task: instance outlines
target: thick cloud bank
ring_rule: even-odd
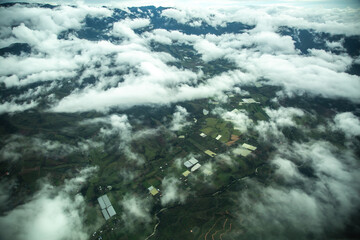
[[[0,8],[0,14],[4,20],[0,24],[2,31],[0,38],[0,47],[4,53],[0,57],[0,81],[3,87],[8,90],[19,89],[14,93],[7,91],[8,96],[1,99],[0,113],[23,111],[38,107],[40,102],[43,109],[58,112],[107,111],[113,108],[127,108],[138,105],[160,105],[213,96],[239,85],[253,84],[257,80],[266,79],[268,84],[282,86],[284,95],[305,94],[319,95],[329,98],[345,98],[356,102],[360,102],[360,80],[358,76],[349,74],[348,70],[357,59],[352,52],[350,55],[345,47],[345,38],[360,34],[356,24],[358,19],[356,9],[320,9],[315,12],[308,8],[270,6],[262,7],[237,7],[221,9],[198,8],[151,10],[147,13],[133,12],[126,8],[121,18],[113,8],[99,7],[89,7],[81,4],[73,7],[67,6],[58,6],[53,8],[39,7],[35,5],[17,5]],[[216,61],[227,61],[234,66],[221,74],[207,73],[202,70],[205,65]],[[300,31],[307,30],[316,41],[305,51],[301,46],[303,39]],[[185,57],[166,50],[167,46],[178,48],[185,46],[194,57]],[[234,23],[242,25],[232,31],[224,30]],[[321,36],[326,36],[328,40],[319,43]],[[172,25],[170,30],[166,27],[170,19]],[[285,31],[293,31],[293,35],[288,35]],[[157,49],[158,44],[163,45],[162,50]],[[34,84],[37,88],[28,88]]]

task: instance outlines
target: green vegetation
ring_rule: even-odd
[[[11,115],[2,115],[0,119],[7,127],[0,127],[1,143],[5,145],[8,137],[15,133],[22,137],[18,142],[29,146],[32,137],[44,139],[63,146],[76,146],[87,139],[102,143],[85,150],[76,149],[68,153],[54,151],[45,157],[38,151],[24,150],[24,157],[18,162],[0,162],[1,169],[9,171],[11,176],[16,176],[21,184],[16,194],[35,192],[38,188],[37,180],[42,177],[47,177],[53,185],[61,185],[67,179],[77,175],[80,169],[89,166],[98,166],[98,170],[80,190],[86,201],[85,221],[86,225],[100,227],[102,239],[144,239],[152,233],[155,224],[159,221],[158,229],[152,239],[206,239],[230,239],[230,232],[243,230],[232,214],[234,193],[244,188],[244,178],[250,177],[269,185],[273,180],[274,169],[266,162],[274,150],[265,143],[258,141],[259,134],[250,129],[243,133],[235,129],[232,123],[224,120],[213,111],[217,106],[229,111],[236,109],[243,109],[253,121],[268,121],[269,117],[264,110],[265,107],[277,108],[276,103],[270,102],[278,89],[273,87],[265,86],[244,88],[257,103],[238,105],[244,96],[237,94],[231,95],[227,103],[212,104],[217,99],[203,99],[178,103],[186,108],[189,113],[188,120],[193,123],[175,134],[167,130],[168,122],[173,112],[173,106],[165,106],[160,108],[142,107],[135,107],[125,111],[115,110],[111,114],[127,114],[134,133],[149,129],[158,129],[152,134],[144,134],[128,141],[125,152],[122,147],[122,140],[117,137],[103,137],[100,130],[107,127],[107,123],[83,125],[79,122],[105,116],[99,113],[67,114],[44,113],[34,111]],[[136,223],[142,226],[142,231],[135,231],[124,228],[125,223],[121,218],[123,211],[121,202],[129,193],[154,202],[151,211],[152,220],[145,224]],[[155,217],[161,208],[160,197],[163,179],[169,176],[177,178],[180,182],[180,190],[191,194],[184,204],[174,203]],[[306,137],[298,128],[287,127],[280,130],[289,141],[306,141],[310,138],[319,139],[327,139],[341,148],[345,135],[336,132],[329,134],[320,131],[312,130]],[[314,118],[310,113],[294,119],[297,124],[312,129],[320,123],[325,123],[329,114],[319,105],[314,103],[305,106],[309,109],[316,108],[322,113]],[[186,178],[181,175],[187,169],[182,163],[194,155],[202,165],[211,163],[213,175],[207,177],[199,170]],[[103,194],[108,195],[117,213],[116,217],[108,221],[104,221],[96,199]],[[236,156],[231,152],[243,143],[247,143],[257,147],[248,157]],[[147,188],[151,186],[160,189],[160,194],[154,197],[150,195]],[[299,171],[311,177],[312,169],[303,165]],[[169,46],[168,51],[183,57],[188,56]],[[187,59],[189,66],[195,62],[202,64],[200,59]],[[204,153],[207,149],[218,154],[213,158]],[[225,161],[220,158],[224,153],[230,158]],[[296,102],[288,101],[288,106],[296,106]],[[208,109],[210,113],[205,116],[202,109]],[[237,141],[227,144],[235,136]],[[128,152],[134,153],[133,157],[129,159]],[[178,135],[184,135],[184,139],[179,139]],[[97,239],[99,234],[90,239]],[[204,132],[206,137],[199,136]],[[20,203],[24,198],[19,197]]]

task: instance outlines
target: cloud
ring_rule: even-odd
[[[304,114],[303,110],[295,108],[290,107],[286,108],[281,106],[279,109],[275,109],[265,108],[266,114],[270,117],[270,121],[259,121],[254,128],[259,134],[260,138],[265,141],[286,141],[286,140],[281,130],[285,127],[298,127],[293,118],[297,116],[303,116]]]
[[[126,226],[130,229],[134,229],[136,226],[135,224],[147,223],[151,222],[152,219],[150,215],[151,205],[151,200],[142,198],[135,195],[125,195],[125,196],[120,203],[123,209],[122,216],[122,218]]]
[[[359,209],[359,188],[357,180],[359,176],[356,157],[348,150],[339,150],[329,143],[320,141],[301,144],[297,143],[291,146],[281,146],[278,155],[271,162],[280,168],[276,171],[277,176],[284,178],[287,184],[273,183],[269,186],[264,186],[252,181],[248,182],[249,189],[242,193],[239,200],[241,212],[240,216],[247,231],[243,237],[252,236],[253,239],[260,239],[264,237],[268,239],[286,239],[293,237],[300,239],[306,239],[311,236],[316,238],[326,236],[331,237],[332,232],[343,230],[350,220],[351,215]],[[304,174],[304,170],[300,173],[299,168],[304,165],[313,170],[313,177]]]
[[[142,164],[145,160],[141,155],[133,151],[131,145],[132,141],[151,136],[153,136],[159,133],[159,129],[144,129],[134,132],[127,115],[121,115],[113,114],[108,116],[84,120],[78,124],[83,125],[93,125],[97,124],[102,127],[100,128],[99,135],[103,140],[111,141],[111,147],[125,155],[127,159],[137,164]]]
[[[130,143],[133,140],[132,135],[133,137],[132,127],[128,120],[127,115],[117,115],[113,114],[108,117],[102,118],[98,118],[85,122],[86,124],[100,122],[110,124],[110,128],[105,126],[100,129],[100,134],[105,138],[115,138],[113,142],[114,146],[118,146],[118,149],[130,160],[138,164],[144,163],[144,159],[138,154],[132,151]]]
[[[37,106],[38,103],[33,101],[29,103],[18,104],[13,102],[5,102],[0,104],[0,114],[5,113],[21,112],[22,111],[33,108],[33,107]]]
[[[223,153],[225,154],[220,154],[215,157],[216,163],[221,164],[225,164],[229,166],[229,167],[233,167],[238,165],[238,163],[235,159],[231,158],[231,156],[227,153]]]
[[[162,181],[162,192],[161,203],[163,206],[174,203],[184,203],[187,197],[187,193],[182,190],[180,184],[181,186],[181,183],[177,178],[173,177],[165,177]]]
[[[28,240],[37,239],[51,239],[55,240],[59,239],[88,239],[87,225],[85,226],[83,219],[85,204],[84,199],[81,195],[77,193],[81,186],[92,173],[96,171],[96,167],[82,169],[78,176],[67,181],[61,186],[55,187],[45,182],[39,191],[31,198],[22,205],[7,211],[4,215],[0,217],[0,225],[2,230],[0,233],[2,239]]]
[[[303,178],[301,174],[298,170],[297,165],[289,160],[281,156],[277,156],[272,160],[272,164],[273,164],[277,167],[276,172],[276,174],[282,177],[283,177],[284,181],[289,182],[293,184],[297,183],[300,180],[298,179],[303,180],[302,178]]]
[[[282,127],[291,126],[295,126],[296,124],[293,119],[294,115],[299,117],[304,116],[304,114],[303,110],[297,108],[289,107],[287,108],[283,107],[279,107],[281,108],[274,110],[276,109],[265,108],[265,111],[272,121],[274,121],[277,126]]]
[[[184,24],[188,22],[190,20],[185,11],[182,11],[177,9],[169,8],[171,9],[166,9],[163,11],[162,11],[161,15],[165,17],[174,19],[178,22]]]
[[[350,112],[344,112],[346,113],[341,113],[337,114],[334,118],[334,125],[331,125],[333,129],[342,131],[348,138],[354,137],[360,135],[360,122],[359,118],[352,113]]]
[[[29,156],[41,156],[55,159],[59,159],[69,155],[75,152],[81,153],[86,152],[91,148],[98,147],[104,144],[102,143],[90,140],[92,139],[78,141],[75,145],[66,144],[61,142],[45,139],[40,135],[39,136],[27,137],[20,135],[12,135],[5,140],[0,152],[0,161],[15,161],[26,158]]]
[[[162,10],[162,15],[190,25],[206,23],[213,27],[225,27],[233,21],[255,26],[255,28],[238,33],[194,35],[175,30],[152,29],[150,20],[151,14],[138,18],[129,11],[126,18],[114,23],[109,22],[103,37],[109,40],[93,41],[78,38],[76,31],[90,29],[84,20],[86,16],[101,18],[111,16],[113,10],[101,7],[89,7],[83,4],[77,4],[75,8],[61,4],[53,9],[36,7],[36,5],[17,5],[1,9],[2,15],[8,17],[1,25],[4,30],[0,38],[0,47],[6,47],[15,42],[28,43],[31,47],[31,52],[20,56],[8,55],[0,57],[0,80],[8,88],[20,87],[24,89],[31,84],[38,83],[55,82],[51,89],[42,85],[42,95],[52,94],[58,89],[69,89],[65,93],[49,99],[38,96],[30,97],[32,101],[47,101],[51,111],[59,112],[108,111],[114,108],[127,108],[138,105],[165,105],[182,101],[215,96],[224,91],[228,91],[237,86],[245,85],[263,78],[267,79],[269,84],[284,87],[284,93],[289,96],[306,93],[332,98],[346,98],[358,103],[360,96],[356,90],[359,86],[359,77],[345,73],[354,60],[345,53],[336,54],[322,50],[309,49],[309,54],[304,55],[294,48],[294,40],[289,36],[281,36],[278,30],[283,26],[340,34],[353,35],[358,33],[354,25],[356,13],[351,9],[320,9],[317,13],[305,8],[277,6],[217,8],[212,9],[195,7]],[[164,52],[155,52],[152,47],[152,40],[165,44],[186,44],[195,50],[205,62],[224,59],[237,66],[237,70],[228,71],[220,75],[204,76],[204,72],[176,67],[182,60]],[[59,37],[60,33],[70,31],[66,38]],[[133,31],[140,28],[148,30],[140,34]],[[9,96],[16,99],[16,93]],[[199,67],[206,63],[199,62]],[[89,77],[95,81],[89,82]],[[19,111],[26,109],[18,107]],[[28,106],[32,108],[37,105]]]
[[[109,16],[112,11],[106,8],[98,7],[91,7],[84,4],[78,4],[74,7],[63,5],[53,8],[55,9],[47,8],[33,7],[29,7],[25,5],[18,5],[20,4],[10,7],[1,9],[1,14],[4,18],[4,21],[1,22],[1,26],[19,25],[20,23],[24,23],[38,30],[42,30],[51,31],[57,33],[66,29],[73,28],[80,28],[83,20],[88,14],[92,16],[100,17],[101,16]]]
[[[15,190],[18,185],[18,183],[13,179],[5,179],[3,178],[0,182],[0,211],[2,212],[6,211],[8,206],[9,206],[9,202],[11,198],[12,191]]]
[[[150,25],[150,20],[146,18],[142,18],[130,19],[128,18],[124,20],[123,19],[122,23],[128,26],[132,29],[137,29],[146,27]]]
[[[186,108],[180,106],[176,106],[176,110],[173,115],[173,118],[170,124],[170,130],[175,131],[179,131],[183,129],[186,126],[190,125],[190,122],[186,122],[188,121],[186,119],[189,114],[186,109]]]
[[[219,108],[214,110],[216,111],[215,112],[223,118],[224,120],[232,122],[234,124],[234,128],[239,130],[244,133],[248,131],[248,129],[252,127],[254,125],[253,121],[249,118],[246,111],[245,110],[241,110],[228,112],[223,109]]]
[[[222,57],[226,54],[225,53],[222,49],[218,48],[215,44],[204,39],[199,41],[194,44],[194,48],[202,55],[202,59],[206,62],[212,61]]]

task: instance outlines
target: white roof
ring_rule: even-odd
[[[110,217],[114,216],[116,213],[113,207],[114,206],[111,206],[107,208],[107,210],[109,214]]]
[[[104,202],[106,206],[107,207],[111,206],[111,203],[107,195],[106,194],[102,196]]]
[[[188,161],[191,163],[194,165],[194,164],[198,163],[198,160],[194,158],[192,158]]]
[[[102,209],[106,208],[106,206],[104,202],[102,197],[100,197],[97,199],[101,208]]]
[[[108,213],[105,208],[104,210],[103,208],[102,213],[104,217],[106,221],[107,220],[110,218]]]
[[[191,172],[193,172],[200,168],[201,166],[198,162],[196,165],[191,168]]]
[[[107,220],[111,217],[116,214],[116,213],[107,195],[106,194],[98,198],[98,201],[102,210],[102,213],[105,219],[106,220]]]
[[[223,136],[221,135],[219,135],[214,139],[218,140]]]
[[[208,136],[204,133],[200,133],[201,138],[202,137],[205,137]]]
[[[243,147],[250,150],[255,150],[258,148],[256,147],[245,143],[241,145],[243,146],[241,147]]]
[[[192,167],[194,164],[193,165],[190,161],[186,161],[185,163],[184,161],[184,165],[188,168]]]
[[[189,168],[196,164],[197,162],[198,164],[198,160],[194,158],[191,158],[191,159],[185,162],[184,165],[188,168]]]

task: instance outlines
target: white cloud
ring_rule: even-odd
[[[1,149],[0,150],[0,154],[1,160],[16,161],[29,155],[35,154],[40,157],[47,157],[55,159],[61,158],[69,155],[75,152],[81,153],[86,152],[91,148],[98,147],[104,144],[103,143],[90,140],[86,140],[78,141],[76,145],[65,144],[58,141],[55,141],[44,139],[40,136],[27,137],[20,135],[12,135],[5,140]]]
[[[224,120],[232,122],[234,124],[234,128],[239,130],[244,133],[247,132],[249,128],[251,128],[254,124],[252,120],[252,119],[249,118],[246,111],[245,110],[241,110],[228,112],[222,109],[217,109],[214,111],[224,119]]]
[[[146,27],[150,25],[150,20],[146,18],[143,18],[129,19],[128,18],[120,22],[126,25],[132,29],[137,29]]]
[[[176,20],[178,22],[184,24],[188,22],[190,20],[185,11],[182,11],[177,9],[169,8],[171,9],[166,9],[163,11],[162,11],[161,15],[166,17],[168,18],[172,18]]]
[[[96,166],[91,168],[83,169],[78,176],[65,182],[63,186],[55,187],[47,183],[44,184],[40,190],[30,199],[23,204],[12,210],[8,211],[5,215],[0,217],[0,225],[2,230],[0,236],[4,239],[28,240],[43,239],[51,239],[55,240],[66,239],[88,239],[88,232],[83,219],[85,204],[83,197],[77,193],[82,184],[96,170]]]
[[[294,116],[303,116],[304,114],[303,110],[297,108],[289,107],[287,108],[283,107],[279,107],[281,108],[274,110],[276,109],[265,108],[265,111],[267,114],[271,119],[271,120],[275,122],[277,126],[282,127],[290,126],[294,126],[296,125],[293,119]]]
[[[130,229],[134,229],[136,225],[134,224],[145,223],[149,223],[151,220],[150,212],[151,208],[151,203],[149,199],[144,199],[135,195],[126,195],[122,200],[120,203],[123,209],[122,218],[126,226]]]
[[[10,102],[5,102],[0,104],[0,114],[5,113],[10,113],[22,111],[33,108],[33,107],[37,106],[38,103],[33,101],[29,102],[31,103],[16,104],[18,103]]]
[[[265,111],[270,118],[269,121],[259,121],[254,128],[259,134],[260,138],[266,141],[286,141],[286,140],[281,130],[285,127],[298,127],[293,118],[296,116],[303,116],[304,112],[300,109],[289,107],[290,108],[281,107],[277,110],[273,109],[265,108]]]
[[[186,120],[186,119],[189,114],[186,109],[186,108],[180,106],[176,106],[176,110],[173,115],[173,118],[170,124],[170,130],[175,131],[179,131],[186,126],[187,126],[191,123]]]
[[[268,84],[283,86],[287,95],[308,93],[331,98],[346,98],[356,102],[360,102],[360,94],[355,90],[360,88],[359,77],[345,73],[354,60],[346,54],[337,55],[321,50],[309,50],[309,55],[302,55],[295,49],[293,40],[288,36],[281,36],[276,32],[280,26],[302,28],[333,33],[356,34],[357,30],[353,25],[355,17],[354,11],[350,9],[335,10],[321,9],[317,12],[312,12],[305,8],[270,6],[257,7],[201,9],[195,8],[167,9],[162,13],[189,24],[194,20],[205,22],[215,27],[225,26],[227,22],[240,21],[246,24],[256,25],[254,29],[235,34],[231,33],[219,35],[188,35],[179,31],[158,29],[138,35],[133,30],[149,26],[150,22],[148,18],[134,19],[127,18],[114,24],[112,31],[108,35],[118,36],[122,39],[115,44],[107,41],[96,42],[80,39],[73,35],[66,39],[58,39],[57,35],[62,31],[69,29],[80,29],[83,25],[83,20],[87,14],[98,17],[109,16],[113,11],[99,7],[88,7],[81,4],[77,7],[62,6],[52,9],[18,6],[0,9],[8,18],[1,26],[8,29],[0,41],[0,46],[5,46],[18,41],[29,43],[34,51],[28,55],[0,57],[0,81],[5,83],[6,87],[24,86],[41,81],[56,81],[59,87],[68,83],[69,79],[81,85],[87,77],[95,77],[96,81],[80,89],[76,88],[61,99],[53,98],[51,110],[59,112],[107,111],[114,107],[127,108],[137,105],[159,105],[200,98],[214,96],[221,92],[230,90],[236,85],[247,84],[261,78],[269,79]],[[229,60],[242,70],[229,71],[219,76],[211,76],[206,79],[201,71],[196,72],[168,65],[179,60],[169,54],[152,51],[150,45],[151,39],[166,44],[183,43],[194,47],[205,62],[223,58]],[[40,16],[46,17],[49,21],[41,21]],[[78,78],[76,74],[84,70]],[[18,26],[11,28],[11,23]]]
[[[304,144],[285,145],[279,148],[279,154],[271,162],[278,165],[277,175],[285,179],[285,184],[278,184],[274,183],[269,186],[265,186],[252,181],[248,182],[249,189],[242,193],[239,202],[241,216],[246,216],[243,220],[243,225],[248,230],[244,237],[253,236],[257,239],[264,237],[268,239],[287,239],[293,236],[300,239],[305,239],[311,234],[315,237],[331,236],[331,232],[344,229],[355,209],[359,208],[359,188],[357,180],[360,174],[357,167],[357,161],[349,150],[338,151],[334,146],[326,142],[313,142]],[[300,166],[306,166],[314,171],[312,177],[304,175],[298,170]],[[255,192],[256,199],[252,197]]]
[[[179,203],[177,202],[183,203],[185,202],[187,195],[187,193],[183,190],[180,188],[181,183],[177,178],[173,177],[165,177],[162,181],[162,191],[161,204],[165,206],[166,205],[174,203]]]
[[[348,138],[360,135],[360,122],[359,118],[352,113],[350,112],[344,112],[346,113],[341,113],[337,114],[334,118],[334,123],[335,123],[332,127],[337,130],[341,130]]]
[[[297,168],[296,164],[295,164],[289,160],[279,156],[276,156],[271,162],[277,166],[276,174],[280,175],[280,176],[284,177],[285,181],[292,183],[299,180],[300,179],[302,179],[302,177],[300,173]]]
[[[202,59],[206,62],[212,61],[217,59],[223,57],[225,53],[224,52],[222,49],[218,48],[215,44],[204,39],[199,41],[194,44],[194,48],[202,55]]]

